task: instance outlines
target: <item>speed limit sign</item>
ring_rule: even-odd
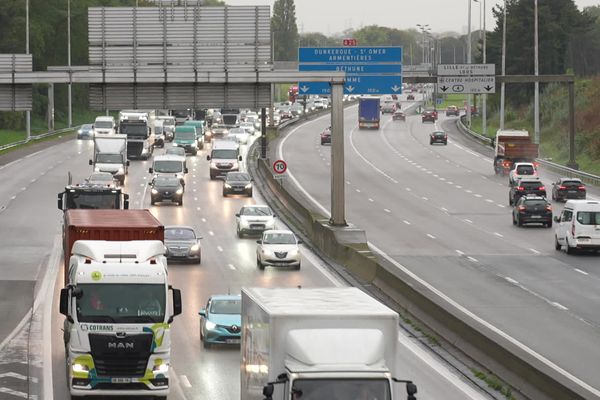
[[[273,169],[276,174],[283,174],[285,173],[287,169],[287,165],[285,161],[283,160],[278,160],[273,163]]]

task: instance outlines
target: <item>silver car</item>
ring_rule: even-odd
[[[266,266],[281,267],[291,267],[299,271],[301,264],[301,258],[298,244],[303,243],[295,237],[294,233],[288,230],[269,230],[262,233],[262,239],[257,241],[258,244],[256,252],[257,260],[257,267],[263,271]]]
[[[272,230],[275,226],[275,216],[270,207],[265,205],[250,205],[246,206],[243,206],[236,215],[236,229],[238,237],[242,237],[246,234],[261,234],[266,230]]]
[[[167,250],[166,256],[167,260],[178,261],[190,261],[200,265],[201,262],[201,253],[200,240],[202,237],[197,235],[193,227],[186,226],[165,226],[164,243]]]

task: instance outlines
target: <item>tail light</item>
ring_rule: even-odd
[[[542,190],[545,191],[545,189],[546,191],[545,186],[542,186],[538,188],[538,190]]]
[[[563,190],[567,189],[566,186],[562,185],[560,185],[559,188],[559,190]]]
[[[525,211],[526,208],[524,208],[526,207],[522,205],[518,207],[518,210],[521,211]]]
[[[539,167],[539,163],[538,162],[534,162],[533,164],[535,169],[537,169]]]
[[[578,189],[581,190],[585,190],[585,186],[579,186]]]
[[[546,205],[546,210],[548,211],[552,211],[552,209],[551,205]]]
[[[520,186],[515,189],[518,191],[524,191],[525,190],[524,187]]]
[[[504,161],[503,164],[504,167],[510,167],[512,163],[509,161]]]

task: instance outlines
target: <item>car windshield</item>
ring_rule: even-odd
[[[216,129],[227,129],[224,125],[214,124],[213,124],[211,128],[211,129],[215,130]]]
[[[249,175],[245,173],[228,173],[226,177],[226,180],[229,181],[248,181],[251,179]]]
[[[240,213],[240,215],[251,216],[271,216],[272,212],[270,208],[266,207],[243,207]]]
[[[195,240],[196,238],[194,231],[190,229],[184,228],[169,228],[165,230],[165,240]]]
[[[109,129],[113,128],[113,126],[112,122],[108,121],[96,121],[95,123],[95,127],[98,128],[105,129]]]
[[[166,117],[162,116],[158,118],[164,121],[164,125],[175,125],[175,119],[172,117]]]
[[[153,168],[155,172],[160,173],[175,173],[183,171],[183,163],[180,161],[169,160],[169,161],[166,160],[154,161],[154,166]]]
[[[301,400],[334,400],[363,399],[391,400],[391,394],[388,379],[298,379],[293,381],[292,392],[298,393],[302,393]]]
[[[236,159],[238,154],[238,150],[228,149],[217,149],[212,151],[212,158],[215,159]]]
[[[148,130],[146,125],[144,124],[132,124],[122,123],[120,127],[120,133],[125,134],[129,136],[145,136],[148,134]]]
[[[121,154],[112,154],[98,153],[96,156],[96,163],[117,163],[121,164],[122,162],[122,158]]]
[[[252,122],[256,121],[258,117],[254,116],[251,116],[247,115],[246,118],[247,121]]]
[[[241,300],[235,299],[221,299],[217,300],[211,300],[210,313],[212,314],[216,314],[241,315]]]
[[[580,224],[585,225],[600,225],[600,212],[588,211],[581,211],[577,213],[577,220]]]
[[[524,175],[530,175],[534,174],[534,170],[533,166],[527,165],[522,165],[517,167],[517,174]]]
[[[581,181],[578,181],[573,180],[569,181],[563,181],[562,184],[568,186],[578,186],[583,185]]]
[[[93,127],[93,125],[89,124],[85,124],[81,126],[81,129],[84,130],[91,130]]]
[[[177,177],[167,176],[159,176],[155,178],[154,182],[155,186],[162,187],[176,187],[180,185],[180,181]]]
[[[187,131],[183,132],[176,132],[175,135],[175,140],[195,140],[195,138],[196,136],[194,131]]]
[[[164,284],[109,284],[96,283],[92,284],[77,284],[77,290],[81,293],[77,296],[76,307],[78,322],[133,323],[157,323],[164,322],[165,316],[166,292]]]
[[[296,244],[295,236],[291,233],[266,233],[263,238],[263,244]]]
[[[434,132],[434,135],[437,136],[443,136],[446,134],[443,132]]]
[[[520,186],[525,188],[528,189],[536,189],[544,185],[540,182],[533,182],[521,181],[520,184]]]

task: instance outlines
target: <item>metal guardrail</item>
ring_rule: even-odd
[[[26,144],[30,142],[42,139],[51,136],[56,135],[70,131],[79,129],[81,126],[74,126],[76,127],[67,128],[51,131],[38,135],[31,136],[28,140],[26,139],[0,146],[0,152],[20,145]]]
[[[580,179],[584,182],[597,186],[600,186],[600,176],[595,175],[567,167],[547,160],[538,158],[536,160],[539,164],[552,171],[561,175]],[[464,134],[473,138],[481,143],[489,145],[492,143],[492,140],[473,131],[463,124],[463,116],[457,120],[457,128]]]

